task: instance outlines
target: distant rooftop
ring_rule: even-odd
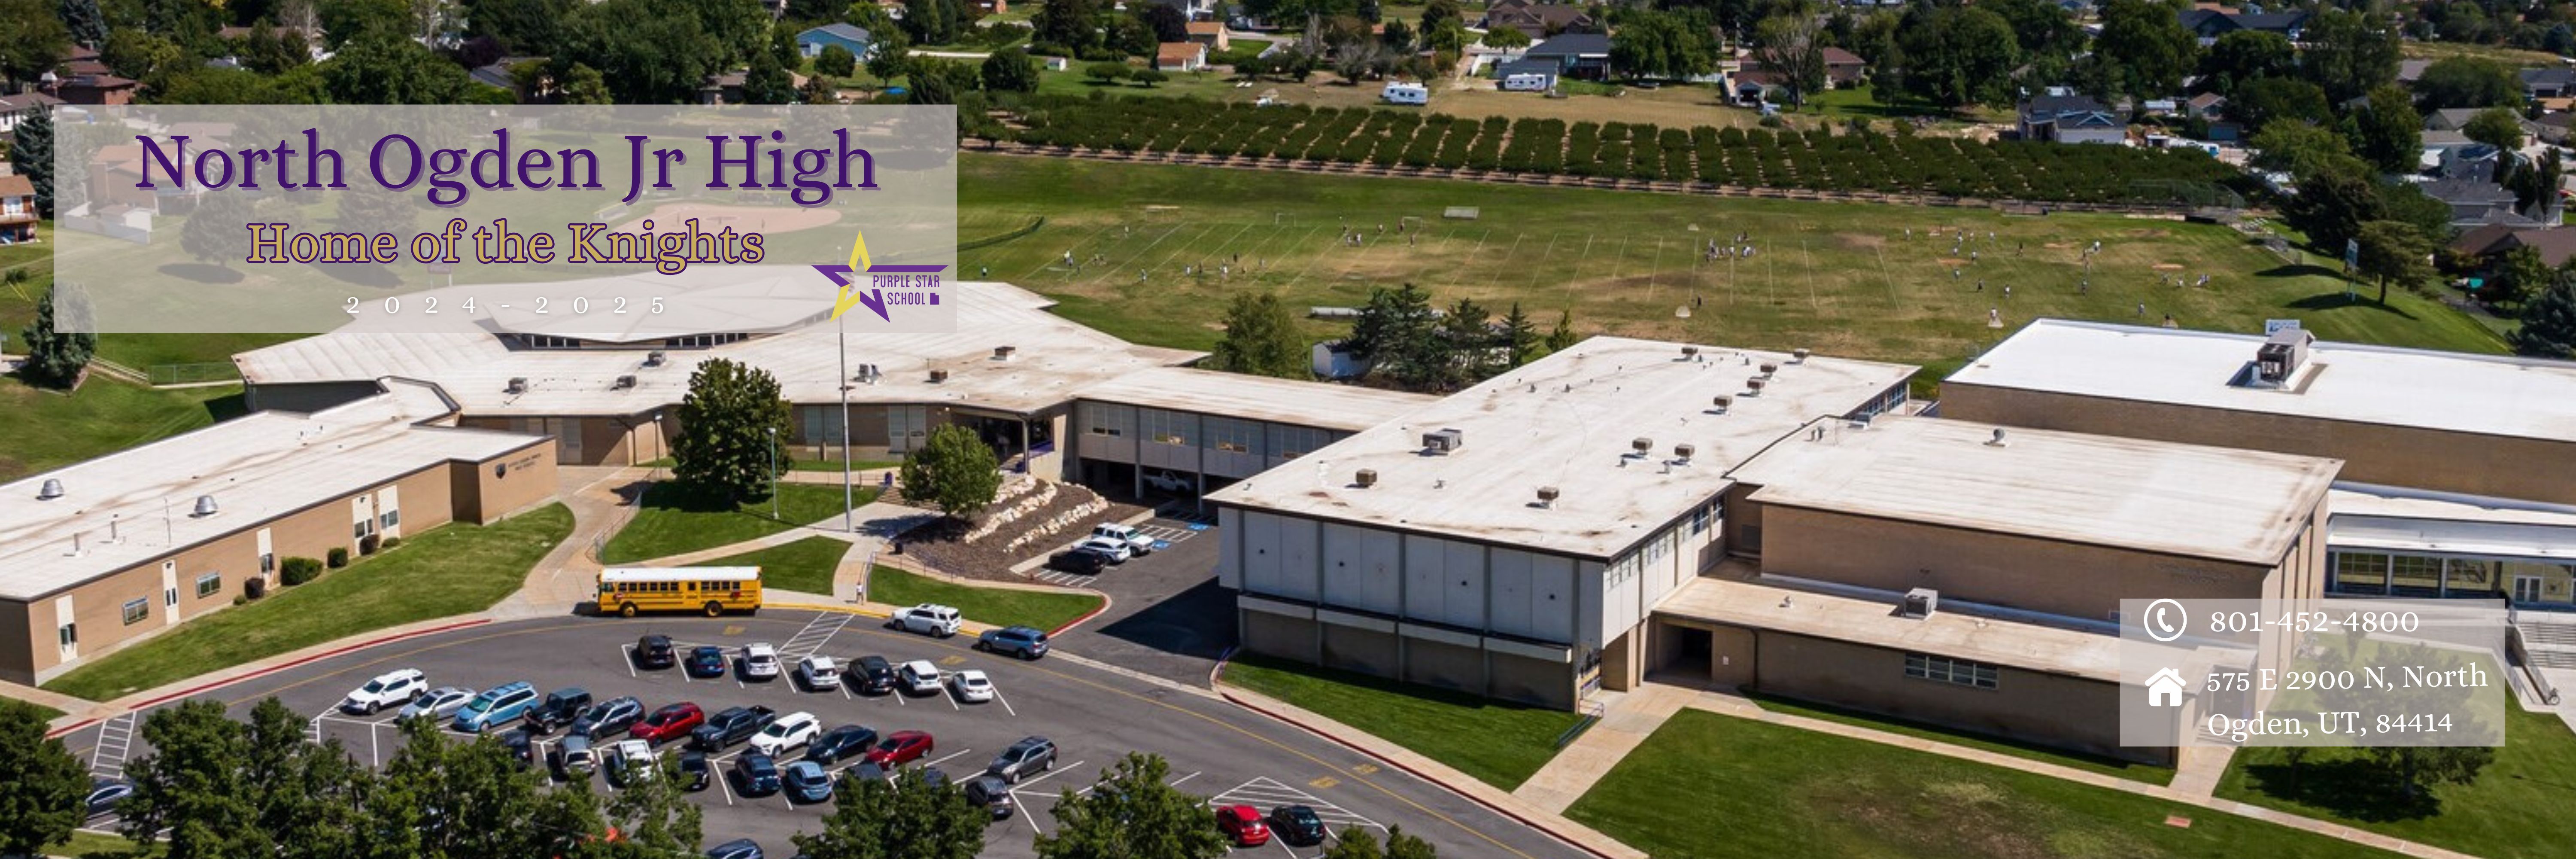
[[[1247,479],[1207,496],[1216,503],[1460,538],[1507,542],[1570,555],[1608,559],[1730,486],[1724,472],[1818,416],[1840,416],[1874,407],[1901,390],[1916,368],[1895,364],[1705,347],[1686,357],[1682,344],[1597,336],[1308,455],[1300,462]],[[1422,435],[1441,429],[1458,429],[1463,443],[1450,454],[1426,453]],[[1758,396],[1748,396],[1749,382],[1766,362],[1779,365]],[[1542,508],[1534,494],[1542,485],[1558,488],[1559,499]],[[1361,468],[1376,472],[1376,484],[1362,489],[1353,481]],[[1676,463],[1676,444],[1694,447],[1688,463]],[[1647,455],[1633,455],[1632,440],[1649,440]],[[1713,406],[1717,396],[1735,397],[1722,415]]]
[[[1874,422],[1867,430],[1820,424],[1820,432],[1796,433],[1727,475],[1739,483],[1763,486],[1750,497],[1754,502],[2029,537],[2262,565],[2276,564],[2302,534],[2306,514],[2324,499],[2341,461],[2198,445],[2013,428],[1995,445],[1995,425],[1943,419],[1897,417]]]
[[[413,381],[381,380],[385,393],[312,414],[266,410],[157,442],[0,485],[0,599],[33,600],[227,534],[451,460],[479,461],[543,442],[541,437],[494,431],[414,425],[453,410],[436,392]],[[192,516],[197,497],[212,495],[220,511],[210,516]],[[61,480],[63,496],[47,500],[38,497],[48,480]]]
[[[2117,683],[2120,678],[2120,637],[2036,624],[1993,619],[1952,611],[1939,611],[1921,618],[1900,617],[1891,603],[1703,575],[1690,580],[1654,609],[1656,613],[1766,630],[1967,659],[2053,674]]]
[[[2254,358],[2262,336],[2044,319],[2024,327],[1945,380],[1952,383],[2497,436],[2576,442],[2576,363],[2317,341],[2297,386],[2281,389],[2231,385]]]
[[[1137,371],[1080,391],[1084,399],[1356,432],[1379,425],[1438,401],[1434,396],[1337,384],[1263,377],[1178,367],[1163,367]]]

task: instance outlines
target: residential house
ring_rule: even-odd
[[[2456,254],[2492,263],[2503,254],[2518,248],[2530,248],[2536,252],[2544,264],[2556,268],[2576,258],[2576,227],[2562,226],[2523,228],[2502,224],[2488,224],[2464,231],[2448,248]]]
[[[1586,6],[1572,3],[1543,3],[1532,0],[1500,0],[1488,6],[1480,25],[1481,29],[1508,27],[1520,30],[1534,40],[1542,40],[1558,34],[1597,32],[1599,28]]]
[[[2538,139],[2544,143],[2561,146],[2567,145],[2570,134],[2571,120],[2576,120],[2576,112],[2558,111],[2543,115],[2531,123],[2535,126]]]
[[[2535,99],[2556,98],[2576,96],[2576,68],[2558,67],[2522,69],[2517,73],[2527,97]]]
[[[1211,52],[1221,53],[1230,49],[1231,44],[1228,29],[1225,23],[1220,21],[1193,21],[1186,24],[1188,41],[1206,45]]]
[[[1209,46],[1199,42],[1164,42],[1158,45],[1154,68],[1167,72],[1190,72],[1204,70]]]
[[[798,48],[803,56],[810,58],[819,56],[825,48],[836,45],[848,51],[856,58],[867,59],[873,41],[870,33],[866,30],[847,23],[837,22],[804,30],[796,38]]]
[[[41,90],[67,104],[115,106],[131,104],[139,87],[139,82],[111,74],[100,73],[96,74],[76,74],[41,83]]]
[[[2214,93],[2202,93],[2185,100],[2182,111],[2191,118],[2213,121],[2220,120],[2223,116],[2228,100],[2225,96]]]
[[[2066,143],[2095,143],[2124,144],[2127,139],[2126,121],[2109,108],[2089,96],[2053,92],[2024,101],[2018,108],[2020,139]]]
[[[703,105],[745,104],[744,88],[747,78],[747,70],[735,70],[717,75],[710,75],[703,79],[698,91],[699,103]],[[790,72],[790,88],[801,88],[807,80],[805,76]]]
[[[0,245],[35,241],[38,214],[33,183],[26,175],[0,175]]]
[[[2427,131],[2464,131],[2470,120],[2491,108],[2445,108],[2425,114],[2423,128]],[[2540,135],[2541,127],[2533,121],[2517,119],[2525,138],[2534,138]]]
[[[50,110],[52,106],[63,103],[61,99],[41,92],[31,91],[16,95],[0,96],[0,133],[12,132],[18,123],[35,112]]]
[[[2427,195],[2448,205],[2452,211],[2452,227],[2465,229],[2492,224],[2500,224],[2524,228],[2537,227],[2542,223],[2516,211],[2517,200],[2514,193],[2489,180],[2442,178],[2421,182],[2419,188]]]
[[[1193,21],[1215,20],[1218,16],[1219,4],[1216,0],[1151,0],[1153,2],[1172,7],[1183,13],[1186,20]]]
[[[1524,54],[1524,59],[1553,62],[1559,67],[1561,76],[1581,79],[1600,80],[1609,77],[1611,44],[1608,36],[1595,33],[1566,33],[1531,46]]]
[[[2440,150],[2434,176],[2443,179],[2485,180],[2494,178],[2505,153],[2494,146],[2483,144]]]
[[[2407,59],[2400,62],[2396,80],[2400,85],[2410,87],[2420,80],[2424,71],[2430,66],[2430,60],[2418,59]]]
[[[2303,11],[2269,13],[2259,12],[2234,12],[2205,8],[2192,8],[2179,13],[2180,24],[2195,33],[2203,47],[2214,44],[2218,37],[2229,32],[2246,31],[2273,32],[2294,42],[2299,42],[2312,13]]]
[[[1831,88],[1840,89],[1856,87],[1866,82],[1868,67],[1866,61],[1857,55],[1838,47],[1825,47],[1822,52],[1828,81]]]

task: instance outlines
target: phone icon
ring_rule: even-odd
[[[2181,637],[2187,630],[2188,614],[2176,599],[2157,599],[2148,606],[2144,615],[2142,625],[2148,636],[2159,642],[2172,642]]]

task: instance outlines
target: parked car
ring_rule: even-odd
[[[1045,568],[1075,575],[1098,575],[1104,572],[1109,563],[1109,558],[1081,548],[1053,554],[1045,564]]]
[[[693,750],[684,750],[679,757],[678,765],[683,789],[690,792],[702,791],[710,786],[712,779],[711,766],[705,753]]]
[[[523,728],[510,731],[501,735],[499,740],[505,750],[515,758],[523,768],[532,767],[536,764],[536,752],[537,744],[534,736]]]
[[[570,724],[578,717],[583,710],[591,705],[593,700],[591,693],[578,687],[565,687],[549,694],[541,704],[529,710],[526,717],[528,726],[536,732],[542,734]]]
[[[890,777],[885,767],[875,763],[863,762],[842,770],[837,783],[840,790],[848,790],[857,780],[866,779],[885,780]]]
[[[1026,660],[1042,658],[1048,650],[1048,635],[1043,631],[1029,626],[1011,626],[1005,628],[986,631],[979,636],[976,647],[991,653],[1009,655]]]
[[[1157,543],[1155,539],[1145,535],[1132,526],[1118,523],[1104,523],[1095,525],[1090,534],[1092,539],[1110,540],[1119,542],[1128,546],[1133,556],[1141,557],[1152,553]]]
[[[93,818],[115,813],[118,802],[135,793],[135,786],[125,779],[94,777],[91,788],[85,800],[86,817]]]
[[[627,732],[643,718],[644,712],[640,700],[631,696],[623,696],[587,707],[574,720],[568,731],[573,734],[599,739]]]
[[[1233,805],[1216,808],[1216,818],[1218,829],[1236,846],[1251,847],[1265,845],[1270,839],[1270,832],[1259,812],[1251,805]]]
[[[790,749],[808,744],[820,731],[820,722],[809,712],[795,712],[779,718],[769,723],[749,740],[751,748],[759,753],[775,757]]]
[[[746,741],[775,720],[775,711],[765,706],[754,705],[747,707],[735,707],[726,709],[706,718],[704,723],[691,731],[692,745],[708,751],[720,751],[732,745]]]
[[[632,783],[656,777],[659,773],[660,758],[652,744],[642,740],[629,739],[617,742],[611,749],[603,769],[608,782],[621,789]]]
[[[953,607],[933,604],[922,604],[917,606],[895,609],[889,621],[889,626],[910,632],[944,638],[955,635],[962,626],[962,620],[958,610]]]
[[[452,721],[451,727],[460,732],[473,734],[519,719],[538,702],[538,694],[531,684],[521,681],[486,690],[461,707]]]
[[[832,728],[819,734],[807,745],[805,759],[828,765],[846,758],[863,756],[867,748],[878,740],[877,732],[867,727],[856,725],[845,725]]]
[[[781,667],[776,649],[768,643],[755,643],[743,647],[741,662],[742,677],[747,680],[770,680],[779,676]]]
[[[417,669],[399,669],[375,677],[350,692],[337,706],[341,711],[355,715],[371,715],[388,706],[406,705],[425,695],[428,690],[425,674]]]
[[[765,859],[760,847],[750,839],[739,839],[717,845],[706,852],[707,859]]]
[[[1009,785],[1000,778],[987,774],[970,779],[964,784],[963,795],[969,804],[986,810],[992,820],[1003,820],[1012,816],[1015,809]]]
[[[891,662],[881,656],[870,655],[860,657],[847,671],[848,681],[856,684],[858,691],[867,694],[884,694],[893,690],[896,682],[896,672]]]
[[[1047,737],[1031,736],[1016,742],[999,754],[988,766],[986,772],[1014,784],[1032,774],[1050,771],[1056,761],[1057,748]]]
[[[1122,564],[1131,559],[1135,553],[1129,544],[1121,540],[1094,537],[1087,538],[1076,544],[1075,549],[1101,555],[1112,564]]]
[[[471,689],[450,686],[432,689],[405,705],[397,714],[398,718],[405,720],[425,716],[435,719],[449,718],[475,696],[476,692]]]
[[[965,703],[987,703],[993,700],[996,694],[994,686],[983,671],[970,669],[957,672],[949,676],[949,688],[958,700]]]
[[[597,769],[600,756],[587,737],[567,736],[556,742],[547,753],[549,769],[557,780],[569,781],[588,778],[591,773]]]
[[[942,674],[936,665],[926,660],[915,660],[905,663],[899,670],[899,681],[906,692],[915,695],[926,695],[938,692],[941,688]]]
[[[705,715],[698,705],[690,702],[681,702],[663,706],[629,728],[629,735],[634,738],[659,743],[687,737],[704,722]]]
[[[667,635],[651,634],[640,637],[633,651],[633,657],[638,668],[647,669],[667,669],[676,663],[676,647]]]
[[[1311,807],[1303,805],[1292,805],[1273,808],[1265,822],[1272,833],[1291,846],[1308,847],[1321,844],[1326,839],[1327,827],[1319,816]]]
[[[724,677],[730,669],[730,663],[722,647],[707,645],[693,648],[684,662],[684,669],[689,677],[699,679],[711,679]]]
[[[935,748],[934,738],[927,732],[907,730],[895,732],[886,736],[864,755],[865,762],[877,764],[881,767],[890,768],[922,758]]]
[[[763,797],[776,794],[782,787],[780,770],[772,757],[755,751],[744,753],[736,758],[732,776],[736,793],[746,797]]]
[[[808,656],[799,660],[794,672],[794,678],[798,685],[808,691],[838,690],[841,684],[839,667],[834,659],[828,656]]]
[[[821,803],[831,800],[834,789],[832,778],[820,765],[810,761],[799,760],[789,763],[783,769],[782,781],[791,803],[806,804]]]

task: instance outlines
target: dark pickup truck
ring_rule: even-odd
[[[692,745],[710,752],[719,751],[734,744],[742,743],[777,719],[775,712],[770,707],[756,705],[729,708],[707,717],[702,725],[692,731],[691,738]]]

